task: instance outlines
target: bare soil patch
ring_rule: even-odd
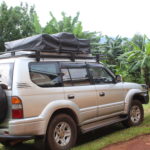
[[[141,136],[140,136],[125,142],[122,142],[110,145],[102,149],[103,150],[150,150],[150,135],[143,135]]]

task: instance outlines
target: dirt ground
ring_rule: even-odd
[[[109,146],[102,149],[103,150],[150,150],[150,135],[144,135],[137,137],[131,140],[125,142],[121,142],[116,144],[113,144]]]

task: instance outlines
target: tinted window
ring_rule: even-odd
[[[77,86],[85,85],[89,85],[90,83],[86,68],[64,68],[66,69],[62,69],[62,73],[64,74],[63,77],[64,86],[76,85]]]
[[[41,87],[57,87],[62,86],[60,74],[58,70],[58,64],[56,63],[31,63],[30,66],[30,75],[32,82]]]
[[[104,68],[100,67],[91,67],[89,68],[90,72],[90,73],[93,79],[95,84],[111,83],[115,80],[113,78]]]
[[[4,84],[8,86],[8,89],[11,89],[12,85],[13,71],[13,64],[0,64],[0,84]]]

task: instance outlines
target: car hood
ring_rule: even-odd
[[[124,89],[141,89],[139,90],[145,91],[145,89],[141,86],[143,85],[135,83],[127,82],[123,82]]]

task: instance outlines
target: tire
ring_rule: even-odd
[[[136,126],[140,125],[143,121],[144,117],[144,112],[142,104],[139,100],[133,100],[130,107],[128,115],[128,119],[122,122],[125,127],[129,127]]]
[[[0,123],[2,123],[5,119],[7,114],[8,108],[7,99],[6,94],[2,87],[0,85]]]
[[[68,115],[66,114],[59,114],[53,118],[50,122],[48,128],[46,138],[46,146],[48,150],[67,150],[74,146],[76,142],[77,136],[77,127],[74,120]],[[66,135],[65,137],[65,133],[66,131]]]

